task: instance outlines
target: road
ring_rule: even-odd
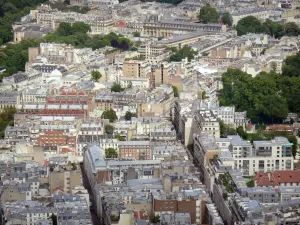
[[[93,199],[93,196],[90,186],[87,181],[85,174],[83,170],[83,166],[81,163],[80,166],[82,174],[82,179],[83,185],[88,191],[90,198],[91,199]],[[92,207],[90,209],[90,211],[92,219],[94,225],[101,225],[101,221],[100,220],[97,216],[95,212],[92,210],[91,209],[93,209],[93,204]]]

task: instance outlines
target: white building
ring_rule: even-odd
[[[248,141],[243,140],[240,136],[236,135],[237,136],[228,136],[227,138],[217,139],[216,142],[220,148],[226,148],[227,145],[235,161],[234,169],[241,169],[244,176],[251,176],[255,174],[255,172],[261,171],[264,172],[279,170],[293,170],[293,165],[292,144],[284,137],[277,137],[270,141],[254,141],[253,145]],[[231,143],[228,145],[229,141]]]
[[[232,14],[233,22],[232,26],[236,26],[239,20],[243,19],[245,17],[249,16],[253,16],[260,20],[264,21],[265,20],[269,18],[269,11],[265,9],[253,9],[255,10],[250,10],[238,12]]]

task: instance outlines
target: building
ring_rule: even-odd
[[[123,66],[123,76],[130,78],[147,78],[150,72],[150,66],[147,62],[143,61],[132,60],[128,61],[124,61]]]
[[[65,170],[61,168],[61,170],[58,166],[56,170],[55,168],[54,171],[50,172],[49,177],[50,192],[53,193],[55,190],[60,189],[64,191],[66,193],[72,193],[73,189],[78,186],[82,186],[82,178],[81,171],[74,168],[76,170]]]
[[[151,179],[158,176],[155,171],[157,171],[160,164],[160,160],[104,160],[102,153],[102,151],[99,146],[93,144],[86,147],[83,164],[84,164],[84,170],[91,187],[97,184],[102,184],[113,185],[123,183],[129,180],[134,179]]]
[[[13,30],[14,32],[14,42],[17,43],[27,39],[36,38],[41,38],[47,34],[48,33],[53,31],[52,28],[48,27],[44,27],[39,25],[33,24],[35,25],[16,26],[15,25]]]
[[[19,103],[20,105],[20,98],[19,93],[15,92],[4,92],[0,93],[0,112],[2,112],[6,109],[11,108],[15,108]]]
[[[132,158],[138,160],[150,160],[152,159],[152,155],[151,144],[149,141],[121,141],[118,143],[119,151],[119,158],[124,159],[128,158]]]
[[[211,133],[215,138],[220,138],[220,126],[218,121],[216,117],[211,110],[197,110],[195,114],[193,120],[193,126],[192,130],[194,134],[205,132]]]
[[[265,20],[269,18],[269,11],[265,9],[256,9],[252,10],[249,10],[237,12],[232,14],[233,22],[233,26],[236,26],[239,20],[240,20],[245,17],[249,16],[253,16],[260,20],[264,21]]]
[[[241,169],[245,176],[253,175],[257,172],[261,171],[262,172],[282,170],[293,170],[293,165],[292,144],[284,137],[277,137],[270,141],[254,141],[252,146],[250,142],[244,140],[237,135],[229,136],[224,139],[217,139],[218,146],[223,148],[227,146],[233,157],[235,161],[234,169]],[[228,145],[229,141],[231,143]]]
[[[195,31],[205,31],[218,33],[219,32],[226,32],[227,28],[226,25],[218,24],[205,24],[186,22],[171,21],[165,20],[158,20],[158,18],[150,18],[149,20],[144,23],[143,30],[143,35],[147,36],[162,37],[170,37],[174,35],[175,34],[184,34]]]
[[[299,178],[300,171],[296,170],[277,170],[279,171],[267,172],[258,172],[255,176],[254,178],[256,187],[257,186],[265,186],[269,187],[270,186],[274,187],[291,186],[299,186],[300,184],[300,176]]]

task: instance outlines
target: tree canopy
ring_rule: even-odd
[[[220,101],[221,105],[234,105],[237,111],[247,111],[247,116],[250,117],[253,122],[260,122],[269,123],[282,122],[287,116],[288,112],[300,113],[300,77],[289,77],[274,73],[262,73],[253,78],[252,76],[237,69],[228,69],[222,76],[223,88],[220,92]]]
[[[94,71],[94,69],[91,73],[92,80],[95,82],[96,82],[100,81],[98,80],[101,79],[102,75],[99,71]]]
[[[102,115],[102,118],[105,119],[109,119],[109,122],[113,122],[117,120],[118,118],[115,111],[113,109],[109,109],[109,110],[104,111]]]
[[[219,18],[219,14],[216,9],[208,4],[202,7],[201,6],[200,12],[198,18],[199,18],[199,22],[206,24],[211,23],[217,23]]]
[[[293,22],[283,23],[275,22],[269,19],[262,23],[260,20],[253,16],[248,16],[238,21],[236,28],[238,36],[239,35],[244,35],[248,33],[263,33],[267,34],[276,38],[280,38],[283,36],[298,36],[300,33],[300,29],[297,24]]]
[[[169,49],[174,53],[170,56],[169,60],[172,61],[179,62],[186,58],[190,61],[197,55],[197,51],[194,50],[190,47],[186,45],[184,45],[181,49],[173,48]]]
[[[232,26],[233,20],[233,19],[230,13],[229,12],[225,12],[222,16],[221,19],[223,24],[225,24],[229,26]]]
[[[114,127],[112,125],[106,124],[108,125],[105,125],[104,129],[106,134],[113,134],[114,130]]]
[[[111,91],[114,92],[121,92],[125,90],[126,89],[122,88],[120,84],[116,83],[115,82],[111,88]]]
[[[288,56],[285,60],[285,62],[282,69],[282,73],[284,76],[295,77],[300,77],[300,52],[299,52],[294,56]]]
[[[105,157],[108,158],[118,158],[118,153],[116,149],[112,148],[109,148],[105,149]]]
[[[125,120],[129,121],[129,119],[130,121],[132,117],[136,117],[137,115],[136,114],[129,111],[127,111],[125,115]]]
[[[5,109],[1,114],[0,112],[0,138],[3,138],[5,133],[5,130],[8,125],[13,125],[14,119],[14,114],[16,113],[16,109],[14,108],[9,108]]]
[[[179,97],[179,95],[178,88],[176,86],[172,86],[172,88],[174,93],[174,97]]]

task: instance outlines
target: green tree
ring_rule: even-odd
[[[72,35],[73,29],[72,30],[72,25],[70,23],[62,22],[61,24],[60,22],[58,29],[57,27],[56,33],[60,36],[68,36]]]
[[[200,12],[198,17],[200,22],[205,24],[212,23],[217,23],[219,18],[219,14],[216,9],[212,7],[208,4],[202,7],[201,6]]]
[[[172,86],[173,91],[174,95],[174,97],[179,97],[179,95],[178,88],[176,86]]]
[[[288,136],[287,137],[288,141],[291,143],[293,143],[292,152],[294,158],[296,157],[297,153],[298,144],[297,139],[295,136],[291,135],[290,135]]]
[[[300,77],[300,66],[299,68],[300,62],[300,52],[299,52],[294,56],[288,56],[285,60],[282,70],[282,75],[291,77],[296,76],[296,77]]]
[[[256,17],[252,16],[247,16],[238,21],[236,28],[237,32],[237,33],[239,36],[244,35],[248,33],[260,33],[263,31],[263,27],[261,23]]]
[[[185,45],[180,49],[178,50],[177,48],[175,52],[173,52],[174,48],[172,48],[173,55],[172,53],[170,57],[169,60],[172,61],[179,62],[186,58],[190,61],[196,56],[198,52],[194,50],[190,47],[186,45]]]
[[[108,125],[105,125],[104,129],[106,134],[113,134],[114,130],[114,127],[112,125],[106,124]]]
[[[119,135],[115,135],[115,138],[120,141],[125,141],[126,140],[123,136]]]
[[[222,16],[221,19],[223,24],[227,24],[228,26],[232,26],[233,20],[233,19],[230,13],[229,12],[225,12]]]
[[[121,92],[125,90],[126,89],[122,88],[120,84],[114,83],[112,87],[111,86],[111,91],[114,92]]]
[[[57,216],[53,214],[52,214],[49,219],[53,220],[52,221],[52,224],[55,225],[59,224],[58,223],[57,220]]]
[[[134,33],[133,31],[133,36],[136,37],[140,37],[140,32],[136,31]]]
[[[105,157],[108,158],[118,158],[118,153],[116,149],[112,148],[109,148],[105,149]]]
[[[1,113],[0,114],[0,138],[3,138],[4,136],[4,132],[7,126],[9,125],[13,125],[14,119],[14,114],[16,113],[16,109],[14,108],[7,108]]]
[[[132,117],[136,117],[136,114],[134,113],[129,112],[131,111],[127,111],[125,115],[125,120],[129,121],[129,119],[130,121]]]
[[[101,80],[102,74],[98,71],[94,71],[94,69],[91,73],[92,79],[94,82],[98,82],[99,80],[100,78]]]
[[[160,222],[160,216],[158,215],[153,215],[151,218],[151,222],[155,224]]]
[[[117,120],[118,118],[115,111],[112,109],[108,109],[110,110],[105,110],[102,115],[102,118],[105,119],[109,119],[109,122],[113,122]]]
[[[202,99],[206,99],[207,98],[206,93],[205,91],[202,91],[201,96]]]
[[[18,11],[18,9],[14,6],[15,5],[9,2],[8,2],[6,3],[2,6],[3,13],[4,12],[17,13]]]
[[[91,31],[91,29],[89,25],[83,22],[75,22],[74,24],[73,22],[72,29],[72,34],[81,33],[86,33]]]
[[[233,69],[228,69],[227,72],[222,75],[223,88],[220,92],[220,105],[234,105],[237,111],[247,111],[247,115],[254,123],[259,122],[272,123],[277,122],[281,123],[286,117],[289,110],[289,102],[286,100],[284,88],[279,89],[278,85],[280,84],[278,75],[274,74],[262,73],[254,78],[250,75],[239,70]]]
[[[226,127],[223,121],[224,120],[218,119],[219,124],[220,128],[220,136],[222,137],[226,137],[227,136]]]

